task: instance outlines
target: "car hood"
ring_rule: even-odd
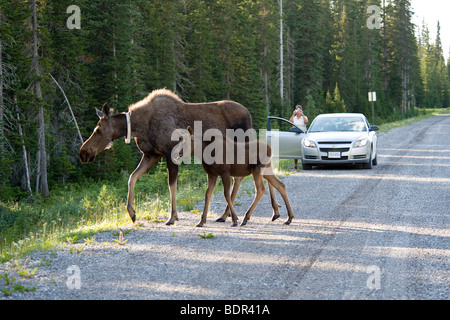
[[[318,142],[325,141],[355,141],[368,136],[367,133],[363,132],[318,132],[316,133],[307,133],[307,138]]]

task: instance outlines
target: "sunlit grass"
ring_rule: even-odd
[[[0,263],[26,256],[36,250],[48,250],[67,243],[67,238],[83,239],[92,237],[98,232],[115,230],[132,223],[126,208],[127,186],[127,175],[118,181],[91,183],[87,186],[71,185],[57,190],[53,190],[50,198],[30,202],[24,201],[5,203],[0,202]],[[153,174],[142,177],[136,185],[134,203],[137,219],[153,222],[164,222],[170,214],[170,197],[167,184],[167,171],[162,164]],[[190,211],[196,203],[204,199],[206,175],[200,165],[192,165],[180,167],[178,181],[177,204],[180,211]]]
[[[73,191],[60,192],[57,197],[33,203],[22,202],[11,204],[2,204],[1,210],[8,213],[13,221],[12,225],[1,229],[0,256],[0,262],[23,257],[36,250],[47,250],[58,246],[66,242],[67,237],[71,237],[75,235],[80,239],[89,237],[101,231],[109,230],[130,223],[125,207],[125,201],[113,194],[107,185],[102,185],[99,193],[95,196],[91,194],[93,190],[81,191]]]

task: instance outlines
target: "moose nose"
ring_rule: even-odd
[[[90,156],[88,151],[82,149],[81,151],[80,149],[79,155],[80,161],[83,163],[88,163],[93,161],[95,157],[96,156]]]

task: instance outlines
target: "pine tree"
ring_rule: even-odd
[[[338,84],[336,84],[334,92],[334,98],[333,102],[334,108],[334,112],[345,112],[346,110],[345,102],[344,101],[341,97],[339,89]]]
[[[367,91],[376,91],[379,84],[379,72],[380,66],[379,59],[380,37],[377,29],[371,29],[367,27],[367,8],[371,5],[379,5],[379,1],[342,1],[335,1],[332,8],[334,17],[334,23],[336,30],[330,52],[332,56],[331,83],[337,83],[343,98],[346,102],[348,111],[352,112],[367,112]]]
[[[6,140],[4,126],[4,106],[3,89],[4,85],[3,74],[3,32],[1,32],[2,37],[0,37],[0,166],[5,168],[6,162],[5,162],[7,154],[5,144],[6,144]],[[0,190],[4,188],[6,184],[7,179],[6,178],[6,174],[7,174],[6,170],[2,170],[0,177]],[[0,30],[2,30],[2,25],[3,23],[2,18],[3,12],[2,14],[2,9],[3,3],[0,3]]]
[[[388,64],[388,93],[390,103],[399,107],[400,111],[404,113],[409,110],[414,102],[415,84],[418,80],[417,78],[419,65],[417,60],[418,54],[414,25],[411,21],[412,15],[411,8],[411,4],[409,0],[392,0],[389,5],[385,25],[387,42]]]
[[[446,73],[444,69],[444,73],[446,78],[446,86],[445,90],[444,103],[443,107],[446,108],[450,107],[450,55],[449,53],[449,57],[447,60]]]
[[[437,33],[435,43],[431,45],[428,28],[425,24],[422,28],[420,57],[421,69],[421,76],[423,80],[423,106],[429,108],[444,107],[448,106],[449,101],[448,70],[448,65],[446,68],[440,36],[440,24],[438,23]]]
[[[333,57],[330,50],[334,40],[334,33],[335,33],[333,20],[332,1],[330,0],[321,0],[322,13],[321,16],[320,24],[324,33],[323,38],[322,52],[323,70],[323,83],[322,87],[324,92],[333,89],[333,83],[331,77],[333,66]]]
[[[40,187],[43,196],[49,196],[49,190],[47,176],[47,154],[45,134],[46,124],[45,124],[43,99],[41,84],[42,73],[39,60],[38,47],[38,30],[36,0],[31,0],[32,22],[32,45],[33,51],[32,60],[32,64],[35,80],[33,85],[36,98],[36,103],[38,106],[38,134],[39,156],[39,173],[38,178],[40,178]]]
[[[0,0],[0,42],[2,43],[1,58],[2,105],[3,116],[2,131],[2,150],[0,150],[1,165],[2,169],[0,175],[0,199],[14,199],[14,188],[21,185],[22,175],[28,167],[28,163],[21,161],[20,152],[26,148],[23,142],[23,134],[20,129],[20,123],[17,123],[16,114],[18,91],[25,92],[25,88],[21,87],[21,79],[25,79],[30,76],[31,59],[26,58],[26,47],[30,42],[29,38],[21,38],[21,35],[26,34],[23,22],[26,18],[30,19],[30,6],[22,2],[12,4],[10,0]],[[27,108],[30,109],[31,100],[26,103]],[[37,136],[34,131],[32,137],[28,140],[32,140]],[[26,187],[29,189],[29,182]],[[26,82],[26,87],[30,84]],[[29,175],[27,180],[24,181],[29,181]]]
[[[220,83],[217,74],[220,63],[216,54],[217,50],[217,43],[215,40],[215,27],[213,19],[211,19],[212,11],[212,6],[203,0],[194,0],[186,3],[186,13],[183,18],[185,24],[187,29],[185,40],[185,72],[181,78],[181,82],[179,86],[180,93],[186,101],[197,102],[201,102],[211,100],[219,100]]]
[[[328,89],[326,94],[324,110],[324,113],[332,113],[334,109],[334,104],[333,97],[330,93],[329,89]]]
[[[284,21],[280,17],[279,7],[275,1],[262,0],[258,2],[258,14],[256,30],[258,34],[257,45],[257,53],[259,57],[258,63],[260,68],[260,72],[263,78],[264,84],[263,91],[267,114],[282,114],[284,110],[282,106],[286,100],[283,87],[283,95],[281,95],[281,81],[279,81],[281,66],[279,63],[280,55],[280,20],[284,30]],[[282,39],[284,45],[284,36]],[[283,58],[284,61],[284,53]]]
[[[144,83],[145,87],[149,90],[165,87],[172,90],[177,91],[180,83],[182,83],[180,74],[186,72],[183,58],[184,52],[184,31],[182,16],[184,2],[176,0],[158,0],[150,2],[144,0],[141,6],[143,19],[142,19],[145,32],[140,34],[140,46],[144,47],[146,63],[138,68],[139,77]]]
[[[346,108],[345,103],[340,94],[340,92],[337,82],[335,85],[334,93],[335,94],[331,95],[328,89],[326,96],[326,107],[324,111],[324,112],[331,113],[336,113],[345,112]]]
[[[361,57],[361,77],[365,80],[361,85],[362,90],[361,90],[359,99],[361,107],[359,111],[366,114],[371,113],[371,108],[370,103],[367,98],[367,92],[377,92],[378,101],[375,111],[381,116],[386,111],[382,93],[382,86],[383,76],[382,72],[383,68],[382,59],[382,53],[380,49],[382,47],[382,37],[378,28],[369,29],[367,26],[362,28],[361,33],[360,50],[359,50]],[[368,17],[367,10],[371,5],[376,5],[381,9],[381,0],[373,0],[367,2],[365,6],[363,6],[363,17],[365,12]]]
[[[437,63],[435,67],[437,74],[436,88],[437,92],[437,107],[445,107],[448,103],[448,84],[447,71],[445,63],[445,58],[444,58],[440,31],[441,33],[440,23],[438,20],[437,25],[437,31],[435,43],[435,52],[434,52]]]
[[[130,53],[132,46],[131,42],[130,13],[130,9],[129,4],[118,1],[95,0],[87,2],[83,14],[85,25],[82,29],[86,30],[87,43],[89,45],[87,49],[90,55],[86,57],[90,62],[87,66],[92,77],[92,87],[90,91],[95,100],[96,105],[99,106],[107,102],[115,108],[124,110],[131,101],[130,83],[133,83],[130,67]]]
[[[298,5],[299,9],[297,14],[296,25],[294,26],[295,52],[295,68],[294,101],[305,104],[307,101],[306,96],[310,96],[309,101],[316,100],[321,100],[322,95],[323,69],[322,48],[324,41],[324,34],[323,30],[317,22],[321,20],[322,8],[318,0],[299,0]]]

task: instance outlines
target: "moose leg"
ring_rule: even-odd
[[[268,186],[269,186],[270,199],[273,210],[272,222],[273,221],[274,221],[280,217],[279,208],[280,206],[277,200],[275,191],[272,185],[269,182]],[[231,197],[232,202],[234,203],[237,194],[241,184],[243,180],[243,177],[234,177],[234,183],[232,192]],[[217,219],[216,222],[225,222],[227,217],[231,216],[230,211],[228,204],[222,216]]]
[[[167,163],[168,178],[168,182],[171,199],[171,215],[169,219],[166,223],[166,225],[173,225],[177,220],[178,222],[177,210],[176,197],[177,181],[178,169],[178,165],[172,162],[170,155],[169,157],[166,157]]]
[[[228,173],[224,173],[221,177],[222,179],[224,196],[229,208],[231,212],[232,222],[232,227],[236,227],[237,225],[238,218],[234,209],[232,197],[230,196],[231,178],[229,174]]]
[[[154,165],[156,163],[160,160],[161,156],[149,156],[143,155],[143,156],[138,166],[130,176],[128,182],[127,210],[134,224],[136,218],[135,215],[135,211],[133,207],[133,202],[134,190],[135,184],[138,179],[149,171]]]
[[[289,225],[292,221],[294,217],[293,211],[290,205],[286,189],[285,184],[278,179],[275,175],[265,175],[264,177],[268,182],[270,184],[279,192],[283,199],[285,203],[287,211],[288,217],[288,218],[284,224]]]
[[[209,206],[210,200],[216,184],[217,178],[217,176],[209,175],[208,173],[207,178],[207,185],[208,183],[207,190],[205,196],[205,203],[203,212],[200,223],[196,226],[199,227],[203,227],[203,226],[206,222]]]
[[[265,189],[264,183],[262,177],[262,176],[259,171],[255,171],[253,174],[255,187],[256,187],[256,192],[254,200],[250,207],[247,211],[244,217],[244,219],[240,226],[242,226],[246,225],[252,214],[256,206],[264,194],[266,190]]]
[[[234,182],[232,191],[231,198],[232,203],[234,203],[235,199],[241,184],[243,180],[243,177],[234,177]],[[231,216],[231,212],[228,205],[227,206],[224,212],[221,217],[216,220],[216,222],[225,222],[227,217]]]
[[[274,221],[280,217],[279,206],[274,188],[269,182],[268,184],[269,190],[271,203],[273,210],[272,222],[273,221]]]

